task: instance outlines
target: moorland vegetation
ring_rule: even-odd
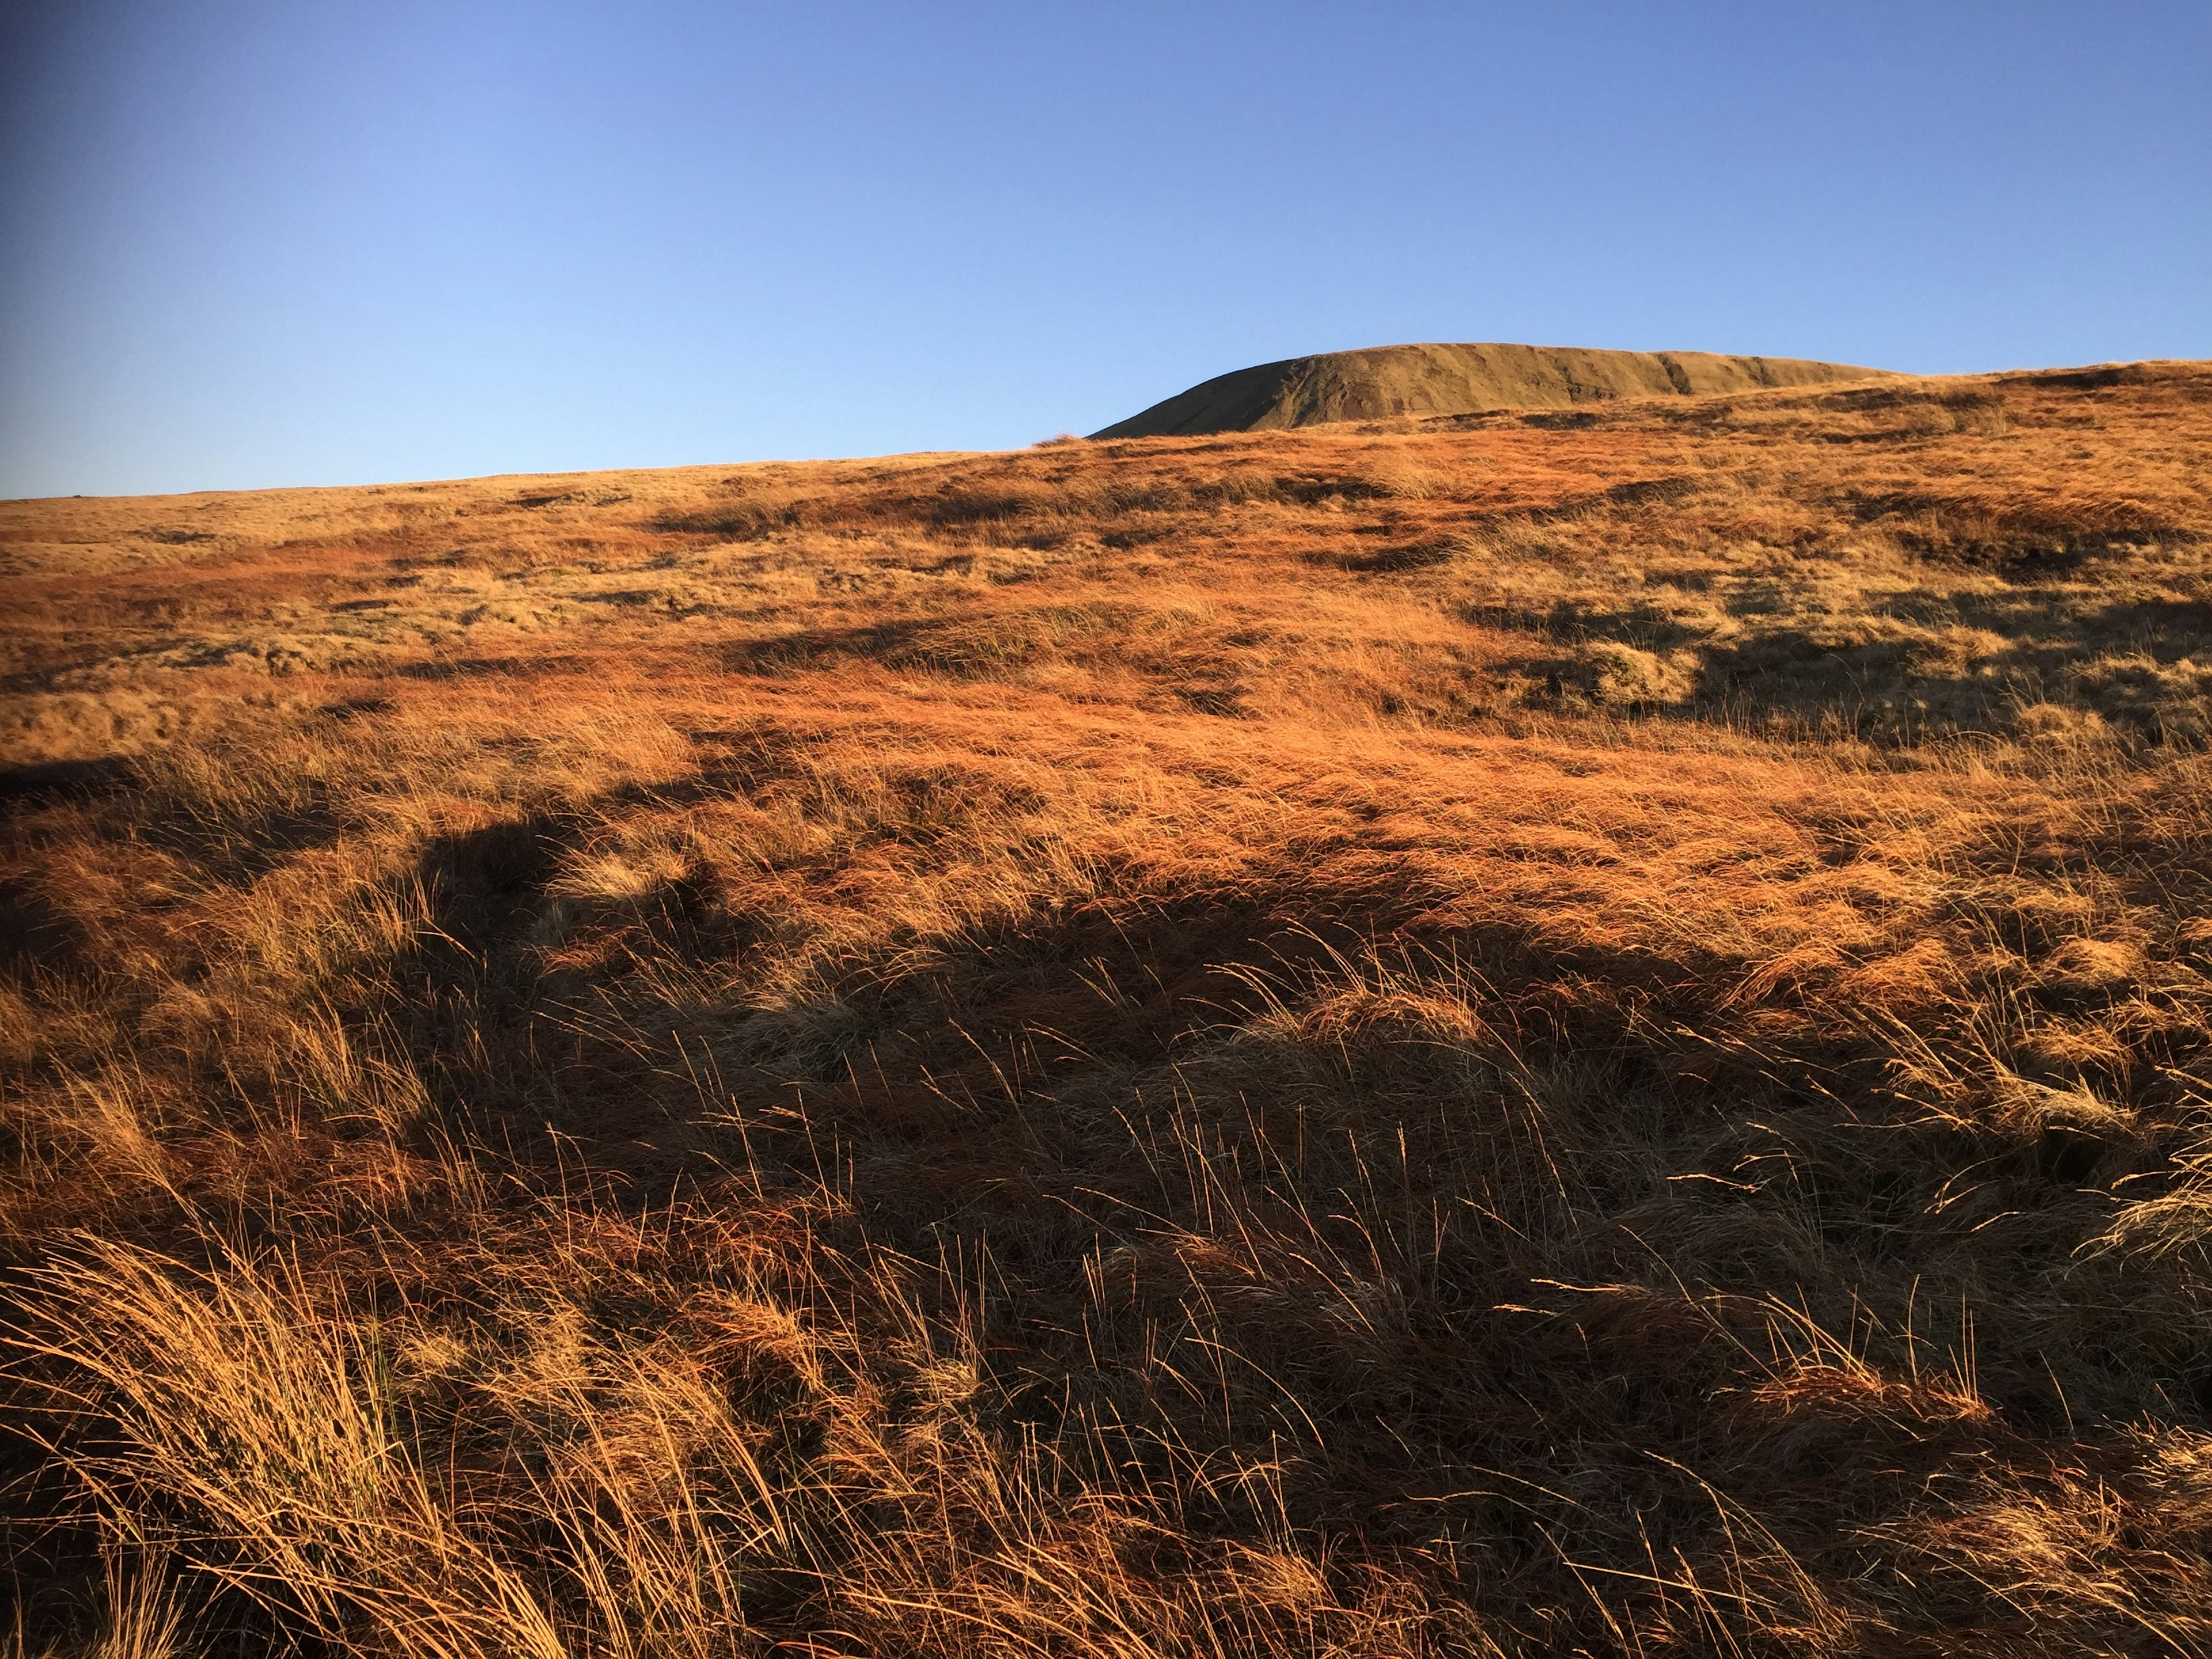
[[[0,858],[0,1480],[19,1653],[1024,1656],[2203,1654],[2212,1627],[2212,366],[2170,364],[1797,390],[967,454],[220,495],[1,503],[8,799]]]

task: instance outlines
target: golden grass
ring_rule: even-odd
[[[2212,1650],[2212,981],[2210,369],[2156,365],[1023,452],[221,496],[0,504],[9,615],[0,1038],[8,1525],[21,1654],[1022,1655],[2195,1653]]]

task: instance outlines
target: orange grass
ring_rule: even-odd
[[[7,629],[0,1057],[9,1549],[19,1653],[360,1652],[446,1655],[2193,1654],[2212,1650],[2212,981],[2211,368],[2183,363],[966,455],[0,507]]]

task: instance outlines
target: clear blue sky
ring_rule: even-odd
[[[0,495],[137,492],[1018,445],[1109,422],[1217,372],[1310,351],[1429,338],[1708,349],[1831,358],[1929,373],[2212,353],[2212,3],[1814,4],[833,4],[120,3],[17,2],[0,13]]]

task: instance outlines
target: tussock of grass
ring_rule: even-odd
[[[15,603],[0,1006],[9,1548],[25,1654],[344,1651],[445,1654],[2197,1653],[2212,1646],[2212,1146],[2204,1033],[2211,1016],[2204,370],[2177,365],[897,460],[0,508]]]

